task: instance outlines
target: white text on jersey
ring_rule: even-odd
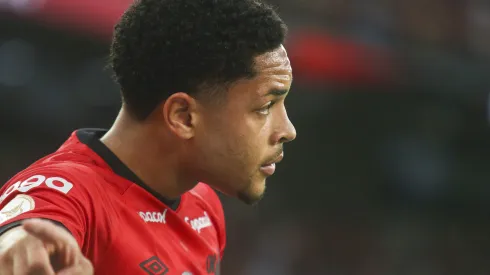
[[[184,219],[186,223],[190,224],[193,229],[199,233],[202,229],[207,227],[211,227],[212,225],[211,221],[206,211],[204,211],[204,216],[193,219],[190,219],[187,217]]]
[[[56,190],[65,194],[67,194],[73,188],[73,184],[63,178],[59,177],[47,177],[40,175],[35,175],[23,181],[19,181],[12,185],[7,188],[5,192],[0,198],[0,204],[4,200],[11,194],[16,191],[18,191],[22,193],[26,193],[30,190],[34,188],[39,186],[44,183],[48,187]]]
[[[162,212],[140,212],[138,213],[143,220],[148,223],[148,222],[153,223],[161,223],[166,224],[166,217],[167,209],[166,209]]]

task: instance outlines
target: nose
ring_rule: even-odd
[[[285,143],[293,141],[296,137],[297,134],[294,126],[288,117],[285,113],[285,118],[283,122],[283,127],[281,127],[281,131],[279,131],[278,136],[277,143]]]

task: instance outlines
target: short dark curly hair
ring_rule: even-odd
[[[208,90],[214,90],[225,87],[229,84],[240,79],[253,77],[256,73],[254,69],[254,57],[278,48],[284,42],[287,31],[286,25],[271,6],[258,0],[137,0],[124,14],[116,26],[111,47],[110,60],[116,82],[120,85],[123,101],[135,118],[143,121],[162,102],[175,92],[184,92],[192,95]]]

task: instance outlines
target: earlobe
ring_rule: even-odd
[[[194,136],[195,126],[195,119],[196,103],[194,98],[185,93],[175,93],[168,98],[164,103],[163,108],[163,118],[169,129],[173,133],[177,136],[184,139],[189,139]]]

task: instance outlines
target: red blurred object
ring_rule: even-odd
[[[75,31],[87,32],[102,38],[109,39],[112,34],[114,26],[120,17],[134,0],[32,0],[19,2],[15,0],[7,0],[3,7],[21,16],[31,18],[54,25],[59,28]]]
[[[106,37],[110,37],[113,31],[113,27],[132,1],[124,0],[53,0],[47,0],[40,15],[42,20],[50,21],[54,23],[68,24],[72,27],[85,31],[93,32],[94,34]]]
[[[389,53],[381,49],[371,46],[363,45],[357,42],[351,41],[345,39],[330,37],[323,33],[302,32],[291,34],[288,42],[287,47],[294,71],[295,77],[302,80],[318,82],[329,82],[339,84],[359,84],[363,85],[370,84],[379,84],[390,83],[394,80],[395,72],[394,63]]]
[[[357,42],[330,36],[322,32],[300,30],[291,34],[287,46],[289,54],[295,73],[295,78],[305,81],[353,85],[362,85],[392,83],[395,75],[394,63],[389,53],[385,50],[373,46],[363,45]],[[31,0],[27,1],[7,0],[7,8],[10,4],[10,9],[25,16],[71,31],[78,31],[95,35],[107,41],[111,38],[114,26],[133,0]],[[22,9],[19,3],[24,5]]]

